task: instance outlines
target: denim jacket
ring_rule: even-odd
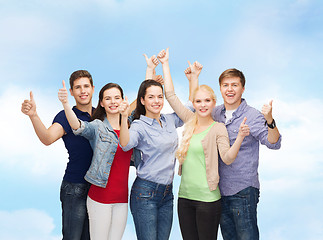
[[[80,135],[88,139],[93,150],[93,155],[91,165],[84,178],[90,183],[100,187],[106,187],[108,180],[111,168],[114,158],[119,142],[118,136],[114,131],[112,127],[106,117],[103,121],[96,119],[91,122],[81,121],[81,127],[78,129],[73,131],[75,135]],[[139,160],[135,159],[141,157],[140,153],[134,151],[133,157],[135,162]]]

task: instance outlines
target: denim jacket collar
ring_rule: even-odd
[[[112,127],[107,118],[108,117],[105,117],[103,122],[105,126],[108,130],[109,131],[113,133],[118,140],[118,137],[116,133],[114,131]]]

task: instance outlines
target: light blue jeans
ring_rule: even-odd
[[[71,183],[64,180],[61,185],[60,196],[61,203],[62,207],[62,226],[63,240],[90,240],[89,229],[89,223],[86,205],[87,196],[90,184],[86,183]]]
[[[257,224],[257,205],[259,201],[259,189],[253,187],[249,187],[245,189],[232,196],[222,196],[221,200],[222,208],[222,212],[220,221],[220,225],[222,236],[224,240],[259,240],[259,232]]]
[[[133,185],[131,190],[130,201],[130,207],[131,211],[134,221],[138,240],[165,240],[169,239],[170,234],[172,225],[173,217],[173,201],[174,199],[172,189],[172,184],[166,185],[156,183],[142,179],[137,177]]]

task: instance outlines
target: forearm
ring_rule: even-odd
[[[154,72],[154,68],[148,67],[147,65],[146,72],[145,80],[149,79],[153,79]]]
[[[41,142],[45,145],[50,145],[52,142],[50,138],[50,135],[48,130],[42,122],[38,115],[36,114],[34,115],[29,117],[31,121],[36,134]]]
[[[194,91],[198,88],[199,84],[199,81],[197,76],[191,76],[191,80],[189,82],[189,99],[192,103],[193,101],[193,97]]]
[[[63,105],[66,117],[72,129],[75,130],[79,128],[80,128],[81,125],[76,115],[70,106],[69,103],[63,103]]]
[[[124,147],[128,144],[130,137],[129,138],[129,133],[127,117],[123,116],[122,117],[121,121],[120,132],[119,141],[121,146]]]
[[[268,136],[267,138],[270,143],[273,144],[277,143],[278,139],[279,141],[280,134],[278,128],[276,127],[273,129],[272,129],[268,127]]]
[[[174,91],[174,87],[170,72],[169,62],[167,60],[166,62],[162,64],[164,78],[164,82],[165,92],[167,92]]]
[[[36,134],[39,139],[43,144],[47,146],[51,144],[57,140],[65,134],[64,129],[58,124],[54,124],[47,128],[46,127],[41,120],[37,114],[37,112],[35,115],[29,116]]]
[[[234,143],[226,153],[224,157],[223,156],[223,161],[228,165],[232,164],[237,156],[239,151],[244,138],[243,136],[238,135]]]

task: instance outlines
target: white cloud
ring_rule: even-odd
[[[41,177],[46,176],[47,180],[54,179],[61,179],[67,163],[67,154],[62,139],[47,147],[41,143],[35,133],[30,120],[20,111],[23,100],[29,98],[29,91],[14,86],[7,88],[5,92],[0,97],[0,102],[2,102],[2,109],[6,116],[0,119],[1,132],[3,137],[0,140],[0,151],[2,155],[0,162],[1,168],[10,171],[18,170],[23,172],[30,177]],[[55,115],[59,110],[59,101],[53,97],[46,96],[46,92],[35,89],[34,96],[37,106],[37,111],[45,126],[49,127]]]
[[[44,212],[36,209],[25,209],[21,210],[16,210],[11,212],[7,211],[0,211],[0,239],[13,240],[19,240],[23,239],[28,240],[56,240],[61,239],[61,236],[56,236],[52,234],[55,227],[53,221],[53,219]]]

